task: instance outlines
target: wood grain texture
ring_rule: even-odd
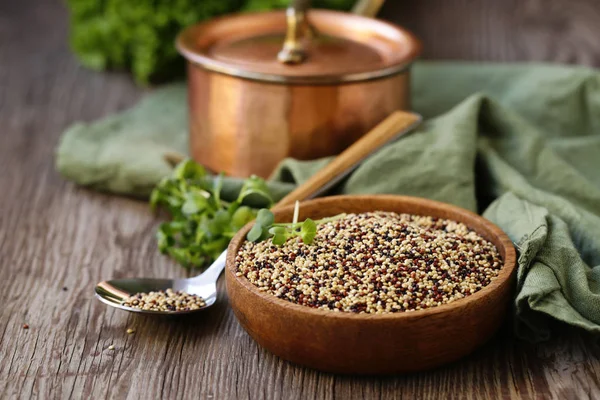
[[[373,211],[388,211],[455,220],[463,223],[494,244],[502,257],[503,266],[497,277],[487,286],[478,292],[451,303],[415,312],[378,315],[366,315],[315,309],[293,303],[261,291],[244,276],[238,276],[237,254],[246,241],[246,236],[253,224],[247,224],[232,240],[227,250],[226,283],[230,305],[241,325],[264,348],[286,360],[323,371],[348,374],[395,374],[428,370],[462,358],[489,340],[503,322],[511,302],[516,268],[516,254],[513,244],[502,230],[481,216],[455,206],[417,197],[386,195],[361,195],[355,196],[332,196],[300,203],[300,220],[307,218],[316,220],[344,213],[361,213]],[[277,209],[274,213],[277,222],[291,222],[294,211],[294,205]],[[410,120],[411,113],[399,113],[401,118]],[[394,118],[389,118],[381,125],[394,122]],[[351,150],[334,159],[333,164]],[[375,138],[370,134],[361,140]]]
[[[124,398],[213,399],[441,399],[533,398],[574,399],[597,398],[600,391],[600,347],[596,339],[574,330],[557,326],[557,334],[550,342],[534,345],[515,340],[506,325],[490,342],[463,361],[429,372],[382,379],[351,377],[324,374],[291,365],[259,348],[237,323],[224,296],[213,309],[197,317],[173,320],[138,317],[105,307],[92,297],[94,284],[107,277],[144,276],[184,276],[183,272],[158,253],[152,236],[157,223],[143,203],[76,188],[62,180],[53,169],[53,154],[60,132],[75,120],[91,120],[131,106],[145,92],[133,86],[128,76],[115,73],[102,74],[80,68],[68,51],[66,13],[59,0],[2,1],[0,8],[0,250],[0,399]],[[476,20],[490,14],[504,1],[398,1],[402,18],[421,18],[417,8],[428,7],[428,28],[433,31],[426,41],[438,40],[438,47],[429,47],[429,56],[493,58],[504,45],[488,49],[478,44],[482,40],[460,33],[461,40],[451,40],[446,50],[440,43],[459,34],[454,32],[477,25]],[[543,10],[530,12],[528,30],[554,32],[548,21],[556,19],[577,32],[584,28],[585,35],[571,33],[570,61],[598,64],[599,53],[595,47],[599,27],[589,21],[596,21],[596,1],[551,1],[545,1]],[[512,59],[537,59],[548,42],[542,35],[537,39],[528,38],[523,51],[511,53]],[[455,7],[462,7],[460,23],[435,26]],[[566,55],[555,50],[542,53],[549,60],[562,60]],[[507,1],[507,9],[495,16],[500,19],[513,14],[515,2]],[[541,1],[518,1],[518,10],[541,5]],[[518,43],[522,38],[509,41],[501,36],[498,43]],[[134,335],[124,333],[129,326],[137,329]],[[436,13],[433,7],[418,4],[435,4],[440,8]],[[105,350],[112,343],[115,351]]]
[[[423,59],[475,60],[482,61],[543,61],[600,66],[600,5],[597,0],[434,0],[421,1],[387,0],[379,15],[384,18],[397,23],[412,31],[423,43]]]

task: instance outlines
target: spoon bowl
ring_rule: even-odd
[[[216,283],[225,265],[226,252],[223,252],[217,259],[205,272],[198,276],[186,279],[167,279],[137,278],[115,279],[101,282],[95,286],[95,295],[102,302],[106,304],[126,311],[159,315],[173,315],[188,314],[201,311],[211,306],[216,302],[217,296],[217,290]],[[191,295],[196,295],[202,298],[206,305],[198,309],[191,310],[169,311],[145,310],[126,306],[122,303],[129,297],[138,293],[148,293],[152,291],[164,291],[168,289],[184,292]]]

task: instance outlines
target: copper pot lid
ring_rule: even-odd
[[[303,84],[326,84],[361,81],[386,77],[401,72],[408,67],[420,52],[420,43],[411,33],[396,25],[360,15],[326,10],[305,10],[310,1],[305,0],[294,0],[294,6],[285,11],[239,14],[219,18],[187,28],[178,37],[176,43],[178,50],[191,62],[209,70],[233,76],[260,81]]]

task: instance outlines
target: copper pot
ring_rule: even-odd
[[[246,177],[252,174],[267,177],[282,159],[289,157],[305,160],[338,154],[393,111],[409,108],[409,67],[420,52],[420,44],[414,36],[398,26],[362,15],[323,10],[308,10],[309,0],[294,0],[288,11],[240,14],[219,18],[187,28],[177,37],[177,48],[188,60],[190,124],[190,151],[195,160],[215,171],[223,171],[232,176]],[[356,12],[375,14],[383,1],[362,1],[355,7]]]

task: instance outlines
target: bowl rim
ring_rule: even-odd
[[[285,10],[278,10],[227,14],[194,24],[183,29],[177,36],[175,40],[175,46],[178,52],[190,63],[206,70],[222,74],[254,81],[283,84],[306,85],[332,85],[381,79],[405,72],[422,53],[422,43],[414,34],[405,28],[387,21],[346,12],[322,9],[310,9],[311,18],[346,18],[358,27],[362,23],[375,24],[383,29],[394,31],[404,39],[408,46],[408,50],[404,57],[383,64],[378,68],[346,73],[318,73],[305,75],[285,74],[264,71],[247,66],[236,65],[213,57],[208,52],[196,43],[198,38],[225,23],[238,20],[242,22],[246,20],[271,18],[285,20]],[[247,23],[240,23],[245,26],[253,26]]]
[[[261,299],[275,306],[308,316],[360,321],[380,321],[418,319],[445,313],[454,309],[468,307],[472,304],[492,294],[510,282],[516,267],[516,251],[512,241],[498,226],[478,214],[457,206],[433,200],[413,196],[393,195],[337,195],[300,202],[303,205],[311,205],[330,204],[350,199],[361,200],[373,200],[374,198],[382,200],[391,200],[401,203],[418,203],[426,208],[443,209],[462,214],[465,218],[478,220],[490,234],[495,235],[502,244],[504,252],[503,265],[498,275],[491,283],[475,293],[449,303],[422,310],[406,312],[375,314],[359,314],[311,308],[278,298],[272,294],[261,292],[244,276],[236,276],[235,258],[238,250],[242,243],[246,241],[245,236],[255,222],[250,222],[237,233],[231,241],[227,249],[226,270],[227,278],[233,279],[246,290]],[[276,216],[284,212],[290,212],[295,206],[291,205],[272,211]],[[226,288],[229,294],[229,281]],[[469,227],[474,228],[468,224],[463,222]]]

